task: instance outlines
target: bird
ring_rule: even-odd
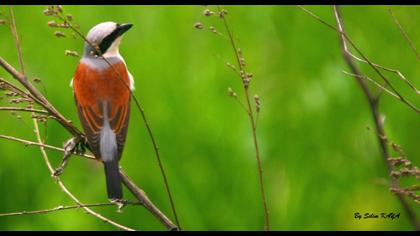
[[[129,23],[122,24],[110,21],[96,24],[86,35],[83,55],[78,64],[70,84],[73,90],[79,118],[86,136],[88,147],[96,158],[103,162],[104,166],[105,178],[108,199],[111,201],[120,201],[123,197],[122,184],[119,172],[119,162],[121,158],[127,135],[130,116],[130,111],[131,93],[134,89],[134,81],[133,77],[127,68],[125,61],[119,52],[119,48],[123,34],[129,30],[133,25]]]

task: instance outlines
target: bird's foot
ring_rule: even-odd
[[[55,170],[52,175],[53,177],[57,177],[61,175],[63,172],[69,161],[70,156],[74,153],[81,155],[85,154],[85,150],[86,140],[81,140],[80,138],[74,137],[65,142],[63,145],[64,152],[64,156],[59,167],[55,169]]]
[[[118,209],[117,207],[117,212],[120,213],[122,213],[122,209],[127,205],[127,200],[121,199],[109,199],[110,202],[117,205]]]
[[[53,173],[52,175],[53,177],[57,177],[61,175],[63,173],[64,169],[64,167],[63,169],[60,165],[60,167],[56,168]]]

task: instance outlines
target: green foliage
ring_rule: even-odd
[[[354,79],[342,73],[347,67],[342,60],[338,35],[294,6],[228,6],[230,24],[247,61],[248,68],[254,75],[251,85],[251,92],[260,96],[262,105],[259,117],[258,132],[273,230],[412,230],[411,226],[397,199],[389,190],[385,164],[379,152],[367,103]],[[105,21],[130,22],[135,26],[126,34],[120,49],[135,80],[135,94],[141,101],[156,136],[173,194],[181,224],[185,230],[261,230],[264,220],[250,125],[247,116],[235,100],[227,95],[228,86],[243,97],[239,80],[225,64],[234,61],[232,51],[226,38],[192,27],[198,21],[206,27],[212,25],[221,33],[225,33],[219,20],[204,17],[202,6],[64,6],[66,12],[71,13],[84,34],[96,23]],[[43,15],[44,6],[15,6],[15,11],[27,75],[41,78],[48,98],[58,110],[80,127],[72,93],[69,83],[78,62],[77,58],[64,56],[64,50],[82,51],[83,41],[71,37],[57,38],[47,23],[51,19]],[[49,208],[73,203],[53,181],[42,159],[39,149],[0,139],[0,213]],[[400,69],[418,88],[420,72],[418,62],[384,6],[345,6],[343,14],[349,35],[368,57],[378,64]],[[160,209],[173,219],[168,200],[151,143],[139,113],[133,108],[129,133],[121,165],[129,176],[144,189]],[[76,209],[42,215],[4,217],[0,219],[0,230],[111,230],[116,229]],[[381,101],[381,111],[386,115],[385,126],[391,139],[399,143],[414,164],[419,165],[420,124],[418,114],[388,95],[384,95]],[[100,164],[73,157],[61,178],[84,203],[106,202],[106,195],[103,168]],[[121,215],[112,207],[96,208],[99,212],[127,226],[143,230],[164,230],[163,226],[142,207],[128,206]],[[7,111],[0,111],[0,133],[35,140],[30,115],[24,113],[19,121]],[[394,11],[416,46],[420,49],[418,24],[420,20],[419,7],[395,7]],[[16,48],[8,27],[0,24],[0,55],[18,68]],[[47,143],[58,147],[71,136],[54,121],[48,121]],[[401,219],[354,219],[354,212],[401,212]],[[308,7],[330,23],[335,24],[331,6]],[[418,103],[418,98],[393,75],[388,74],[402,93]],[[57,167],[62,153],[48,151]],[[8,15],[8,7],[0,6],[1,18]],[[0,69],[0,77],[14,81],[4,70]],[[4,97],[0,106],[9,105]],[[420,214],[418,205],[413,204],[414,209]]]

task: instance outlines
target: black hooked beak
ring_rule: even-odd
[[[115,30],[109,35],[105,37],[99,45],[100,53],[101,54],[105,53],[114,41],[123,34],[130,29],[133,25],[134,24],[117,24],[117,26]]]
[[[118,36],[120,36],[130,29],[130,28],[134,25],[130,23],[127,23],[123,24],[119,24],[117,25],[117,29],[114,31],[116,31]]]

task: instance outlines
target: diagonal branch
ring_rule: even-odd
[[[395,23],[398,27],[400,31],[404,37],[404,38],[407,42],[415,55],[418,61],[419,59],[420,61],[420,56],[416,48],[412,42],[408,35],[404,29],[401,25],[399,21],[396,17],[392,10],[390,9],[389,8],[389,12]]]
[[[380,145],[380,149],[384,160],[386,164],[389,174],[391,174],[392,169],[391,165],[387,158],[390,158],[389,151],[387,147],[386,135],[381,118],[378,107],[378,100],[374,97],[372,93],[363,79],[362,80],[363,75],[356,64],[349,52],[347,47],[348,39],[345,32],[344,25],[339,6],[334,6],[334,12],[339,31],[341,40],[342,51],[344,59],[352,71],[356,78],[358,83],[363,91],[368,102],[371,111],[375,126],[378,141]],[[420,230],[420,224],[417,219],[414,211],[407,202],[405,197],[401,194],[397,194],[398,198],[403,206],[404,210],[405,210],[410,221],[416,230]],[[391,187],[394,188],[398,187],[398,183],[395,178],[391,178]]]
[[[323,24],[339,33],[341,37],[345,39],[347,43],[342,47],[344,47],[348,57],[354,58],[354,59],[367,64],[373,69],[390,88],[399,98],[399,102],[400,101],[419,114],[420,114],[420,109],[405,98],[398,92],[387,78],[383,75],[379,69],[381,69],[395,73],[412,88],[418,96],[420,94],[418,90],[414,86],[414,85],[405,78],[402,73],[397,70],[392,69],[380,66],[370,61],[352,41],[345,33],[341,31],[336,27],[328,23],[312,12],[301,6],[297,6],[312,17],[319,21]],[[361,57],[359,58],[353,55],[348,49],[348,45],[352,46]]]
[[[177,231],[179,230],[178,226],[172,223],[169,218],[166,217],[149,199],[145,192],[141,189],[135,185],[134,185],[132,180],[126,175],[124,171],[120,168],[120,175],[122,178],[122,180],[125,185],[132,193],[137,199],[141,199],[141,202],[143,206],[157,218],[171,231]]]
[[[355,77],[360,77],[358,78],[366,80],[374,84],[390,95],[399,100],[399,97],[389,90],[373,79],[369,78],[368,76],[360,75],[353,74],[345,71],[343,71],[344,74]]]
[[[69,120],[65,119],[63,115],[57,111],[53,105],[32,85],[25,75],[19,72],[5,60],[0,56],[0,66],[2,67],[20,83],[25,87],[28,91],[37,101],[40,105],[48,111],[51,115],[55,116],[65,129],[66,129],[73,135],[77,137],[83,137],[83,133],[78,130]]]

